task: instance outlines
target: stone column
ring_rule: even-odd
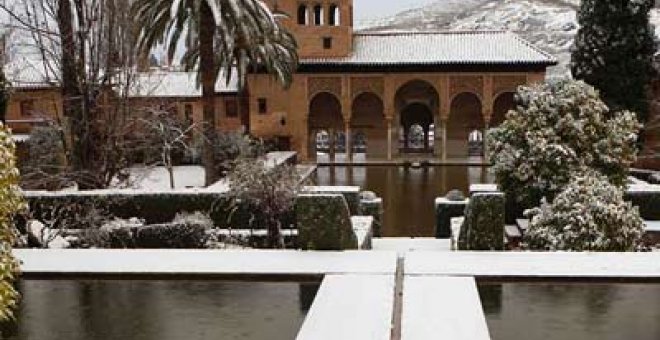
[[[352,162],[353,158],[353,152],[352,133],[350,123],[345,123],[345,142],[346,158],[347,162]]]
[[[316,132],[314,129],[308,129],[308,132],[307,143],[303,145],[307,145],[307,152],[306,150],[307,158],[308,160],[316,162],[317,160],[317,153]]]
[[[489,158],[488,140],[488,136],[489,124],[490,123],[486,122],[483,134],[483,157],[486,162]]]
[[[447,160],[448,153],[447,146],[447,135],[448,119],[444,119],[441,121],[442,127],[442,157],[443,161]]]
[[[336,136],[336,131],[334,128],[330,128],[332,129],[329,129],[329,138],[328,142],[329,146],[329,153],[328,151],[329,157],[329,161],[334,163],[335,159],[335,154],[336,148],[335,150]]]
[[[443,148],[442,143],[442,134],[443,129],[441,119],[435,118],[434,129],[434,156],[438,157],[442,157]]]
[[[387,158],[390,162],[393,158],[393,132],[392,119],[387,119]]]

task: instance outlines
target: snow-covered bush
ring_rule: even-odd
[[[237,162],[241,159],[255,159],[261,156],[265,153],[265,148],[262,141],[253,138],[238,132],[218,132],[212,141],[216,170],[217,173],[224,177],[235,167]]]
[[[22,160],[20,165],[22,176],[22,185],[25,189],[36,190],[57,190],[67,185],[67,181],[65,177],[66,163],[66,158],[62,135],[62,131],[54,126],[40,126],[33,129],[27,142],[26,142],[28,151],[26,160]]]
[[[15,240],[16,233],[12,223],[12,219],[15,214],[26,207],[18,186],[19,178],[19,172],[16,167],[15,150],[15,145],[12,139],[10,131],[0,121],[0,321],[6,320],[12,317],[12,310],[17,305],[18,294],[13,285],[13,283],[18,271],[18,265],[12,255],[11,248]]]
[[[594,88],[580,81],[565,80],[553,83],[520,88],[518,94],[519,106],[507,114],[507,119],[500,127],[490,131],[489,145],[490,157],[499,187],[519,206],[527,208],[538,206],[541,198],[546,197],[549,201],[569,183],[578,169],[591,168],[603,173],[616,187],[625,185],[630,165],[636,160],[636,141],[640,126],[633,113],[625,111],[613,114],[603,102]]]
[[[585,170],[583,174],[574,178],[564,190],[556,196],[553,202],[549,203],[544,199],[540,207],[527,211],[527,216],[531,218],[530,226],[524,237],[525,246],[533,250],[570,251],[634,251],[639,244],[643,235],[643,221],[640,216],[637,208],[624,201],[622,189],[611,184],[606,177],[593,171]]]
[[[284,227],[288,216],[292,213],[296,197],[301,188],[301,179],[295,167],[284,165],[272,168],[265,165],[261,160],[244,160],[237,163],[235,168],[228,177],[230,188],[229,196],[232,207],[230,217],[237,211],[246,211],[250,214],[249,219],[250,228],[257,229],[268,229],[267,247],[272,248],[284,248],[284,241],[280,230]]]

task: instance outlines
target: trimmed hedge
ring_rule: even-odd
[[[135,217],[142,219],[148,225],[163,224],[170,223],[180,213],[188,213],[203,212],[208,214],[216,227],[222,228],[245,229],[250,229],[250,212],[246,209],[239,209],[232,214],[232,210],[229,199],[222,193],[203,192],[181,192],[165,193],[157,192],[151,193],[147,192],[141,193],[114,191],[92,191],[76,193],[62,193],[28,192],[25,197],[30,207],[30,213],[36,220],[47,213],[42,207],[49,209],[49,207],[74,204],[89,205],[91,200],[111,215],[121,219],[129,219]],[[287,217],[285,225],[293,225],[293,214]]]
[[[626,201],[630,201],[633,205],[639,207],[640,214],[643,219],[648,220],[660,220],[660,190],[655,191],[650,190],[646,191],[629,191],[625,193],[624,198]]]
[[[505,202],[504,194],[500,193],[479,193],[472,196],[465,212],[465,221],[461,229],[459,237],[459,250],[481,251],[504,250]]]
[[[353,231],[350,216],[348,205],[343,196],[339,194],[328,194],[324,195],[314,194],[302,195],[296,200],[295,209],[297,219],[299,248],[306,250],[318,250],[325,251],[358,249],[357,239]]]
[[[437,239],[446,239],[452,237],[451,224],[451,220],[452,218],[464,216],[467,205],[470,200],[456,201],[452,201],[445,199],[438,199],[436,202],[436,231],[435,235]]]

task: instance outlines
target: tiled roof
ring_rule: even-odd
[[[53,73],[47,65],[43,61],[26,57],[20,57],[8,63],[4,66],[4,71],[7,78],[10,82],[13,88],[20,89],[40,88],[57,86],[58,81]]]
[[[353,51],[351,56],[343,58],[330,58],[308,59],[302,60],[302,64],[318,65],[548,65],[553,65],[558,62],[553,56],[535,47],[512,32],[498,31],[447,31],[445,32],[380,32],[358,33],[354,34]]]
[[[170,71],[158,70],[156,71],[141,73],[137,78],[136,84],[131,90],[129,97],[155,97],[159,98],[174,97],[201,97],[201,87],[197,83],[197,74],[194,72]],[[228,84],[226,81],[226,76],[220,75],[216,84],[216,93],[234,93],[238,92],[238,80],[234,72]]]

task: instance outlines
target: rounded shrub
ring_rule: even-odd
[[[530,226],[524,237],[525,246],[532,250],[571,251],[635,251],[640,244],[644,232],[642,219],[637,208],[624,201],[624,194],[622,189],[611,184],[606,177],[593,171],[585,170],[583,174],[576,177],[549,204],[544,198],[540,207],[527,211],[527,216],[531,218]]]
[[[629,168],[636,160],[636,143],[640,126],[634,114],[627,111],[612,114],[594,88],[581,81],[564,80],[552,83],[520,88],[517,95],[518,107],[508,113],[506,121],[499,127],[490,131],[489,139],[490,160],[500,189],[521,208],[536,207],[544,196],[550,202],[572,179],[579,169],[590,168],[602,173],[613,185],[621,187],[626,184]]]

